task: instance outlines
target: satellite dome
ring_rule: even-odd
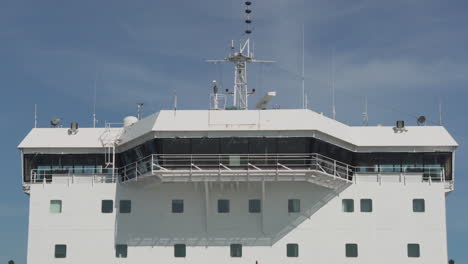
[[[137,122],[138,122],[138,118],[134,116],[128,116],[123,119],[124,127],[127,127],[132,125]]]

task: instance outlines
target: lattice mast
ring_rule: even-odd
[[[246,28],[244,32],[246,37],[244,41],[240,43],[238,51],[236,50],[234,40],[231,41],[231,52],[228,57],[223,60],[208,60],[208,62],[218,63],[225,62],[232,62],[234,65],[234,89],[232,93],[226,88],[226,93],[233,95],[233,108],[241,110],[248,109],[248,96],[254,93],[255,89],[248,91],[247,72],[247,63],[263,63],[274,62],[272,61],[262,61],[254,59],[254,53],[250,46],[251,42],[250,36],[252,32],[252,21],[251,17],[252,11],[251,7],[252,3],[251,1],[245,1],[245,20]]]

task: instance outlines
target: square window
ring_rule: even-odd
[[[101,208],[101,212],[104,213],[112,213],[113,211],[113,200],[102,200]]]
[[[298,252],[299,254],[298,249],[299,251],[298,247],[298,244],[287,244],[287,257],[298,257]]]
[[[131,200],[120,200],[119,212],[122,213],[127,213],[125,214],[131,213]]]
[[[289,199],[288,202],[288,212],[291,213],[299,213],[300,211],[300,200],[298,199]]]
[[[230,209],[230,201],[228,200],[218,200],[218,213],[229,213]]]
[[[174,256],[177,257],[186,257],[186,245],[184,244],[175,244],[174,247]]]
[[[347,213],[354,212],[354,200],[352,199],[343,199],[342,202],[342,208],[343,212],[349,212]]]
[[[371,199],[361,199],[360,202],[360,208],[361,212],[372,212],[373,210],[373,204]]]
[[[127,258],[128,248],[129,247],[125,244],[117,244],[115,248],[116,258]]]
[[[62,201],[60,200],[51,200],[50,203],[50,213],[58,214],[62,212]]]
[[[184,211],[184,200],[172,200],[172,213],[183,213]]]
[[[413,199],[413,212],[425,212],[425,200],[423,199]]]
[[[346,252],[346,257],[354,258],[358,257],[358,245],[356,244],[346,244],[345,248]]]
[[[249,213],[260,213],[261,211],[261,200],[257,199],[251,199],[253,200],[249,200]]]
[[[59,245],[55,245],[55,252],[54,254],[55,258],[66,258],[67,248],[67,246],[62,244],[57,244]]]
[[[230,247],[230,253],[231,257],[242,257],[242,245],[240,244],[231,244]]]
[[[407,247],[407,251],[408,257],[417,258],[421,257],[420,256],[420,245],[418,244],[408,244]]]

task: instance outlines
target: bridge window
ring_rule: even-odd
[[[387,172],[401,172],[401,165],[402,159],[401,155],[394,153],[385,153],[384,155],[380,154],[379,163],[380,161],[380,172],[386,173]]]
[[[102,173],[105,166],[104,154],[63,154],[65,155],[57,154],[25,154],[23,158],[24,162],[24,182],[47,180],[50,180],[54,174],[68,175],[69,174],[87,174]]]
[[[297,137],[299,138],[278,138],[277,141],[277,147],[278,153],[309,153],[310,151],[310,144],[308,138],[301,138]]]
[[[424,165],[423,156],[422,154],[416,153],[408,153],[404,154],[401,154],[400,156],[402,160],[402,172],[423,172]]]
[[[277,148],[277,143],[275,138],[250,138],[249,141],[249,153],[254,154],[274,154],[278,153]]]
[[[60,200],[51,200],[50,203],[50,213],[56,214],[60,214],[62,211],[62,201]]]
[[[219,154],[220,152],[219,147],[219,139],[217,138],[195,138],[191,139],[191,152],[185,153],[186,154],[190,153],[197,154]]]
[[[452,153],[448,152],[414,153],[375,152],[369,153],[356,153],[318,139],[301,137],[270,138],[262,137],[246,137],[206,138],[173,138],[153,139],[116,155],[117,167],[123,167],[152,154],[163,155],[154,158],[160,166],[178,166],[178,168],[188,168],[193,163],[205,167],[215,168],[221,163],[227,166],[246,166],[250,163],[256,166],[267,166],[276,167],[278,163],[291,167],[305,167],[310,165],[308,159],[310,153],[316,153],[356,167],[356,173],[422,173],[425,180],[439,181],[452,179]],[[53,175],[84,174],[94,174],[111,173],[111,169],[106,169],[104,154],[24,154],[24,181],[51,181]],[[212,154],[203,158],[191,156],[191,155]],[[175,157],[167,157],[174,154],[187,155]],[[303,154],[298,156],[291,157],[291,154]],[[276,157],[276,154],[287,154],[282,156]],[[217,156],[220,154],[228,154],[225,156]],[[130,179],[133,175],[127,175]],[[265,154],[269,154],[268,158]]]
[[[249,142],[248,138],[240,138],[233,137],[229,138],[222,138],[220,141],[220,153],[225,154],[248,154],[249,148]]]
[[[157,142],[161,142],[162,152],[164,154],[186,154],[191,153],[191,150],[190,139],[186,138],[176,138],[172,139],[163,139],[157,140]]]
[[[375,173],[379,172],[384,173],[402,172],[407,173],[422,173],[425,180],[430,179],[434,181],[441,181],[444,176],[446,180],[451,180],[452,174],[452,153],[389,153],[376,152],[372,153],[356,153],[352,154],[354,157],[353,165],[357,167],[357,172],[362,173]]]

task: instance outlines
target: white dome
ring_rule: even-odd
[[[127,127],[132,125],[137,122],[138,122],[138,118],[134,116],[128,116],[123,119],[124,127]]]

